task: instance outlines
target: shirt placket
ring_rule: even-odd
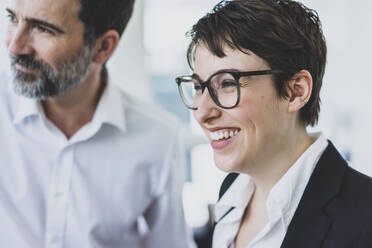
[[[45,248],[62,248],[63,246],[64,233],[65,229],[69,196],[69,192],[71,183],[71,173],[74,162],[73,146],[67,146],[60,152],[58,160],[51,180],[51,184],[49,196],[50,196],[48,205],[47,216],[46,233]]]

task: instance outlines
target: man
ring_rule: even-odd
[[[49,247],[111,247],[189,247],[180,198],[180,186],[171,173],[177,159],[177,122],[163,113],[142,105],[120,92],[108,79],[105,64],[115,49],[132,13],[134,0],[114,0],[110,1],[88,0],[12,0],[6,6],[9,22],[6,35],[6,43],[11,59],[12,77],[0,76],[0,103],[1,120],[0,125],[0,234],[0,247],[24,248]]]

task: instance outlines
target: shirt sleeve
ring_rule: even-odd
[[[148,232],[143,241],[143,248],[150,248],[167,247],[178,248],[192,248],[196,247],[193,240],[191,230],[186,224],[184,216],[182,201],[182,189],[185,178],[185,170],[186,170],[184,153],[180,141],[179,135],[174,134],[173,142],[171,142],[169,151],[161,177],[159,179],[159,186],[158,195],[147,210],[144,216],[148,228]]]

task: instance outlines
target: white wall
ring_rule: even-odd
[[[371,127],[372,117],[372,105],[370,101],[372,89],[371,70],[372,72],[372,50],[371,46],[372,42],[372,16],[369,12],[372,7],[372,1],[360,0],[351,1],[345,0],[303,0],[302,2],[309,7],[314,8],[318,12],[323,25],[328,47],[328,59],[325,78],[323,82],[321,115],[319,125],[334,142],[336,146],[342,149],[348,149],[352,150],[352,155],[351,160],[354,167],[372,176],[372,165],[369,161],[372,150],[370,143],[372,139],[372,131]]]
[[[9,69],[9,63],[8,56],[6,51],[4,39],[5,31],[6,30],[5,28],[6,18],[5,20],[6,15],[5,8],[5,2],[2,0],[0,0],[0,43],[0,70],[3,70],[4,68]]]
[[[134,12],[126,30],[125,31],[118,47],[108,64],[109,71],[112,78],[116,84],[130,94],[137,97],[146,102],[153,102],[153,97],[148,84],[148,76],[146,72],[144,41],[144,29],[143,25],[144,7],[143,0],[136,0]]]

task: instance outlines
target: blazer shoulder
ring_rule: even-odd
[[[355,196],[359,196],[361,201],[369,201],[372,208],[372,178],[356,170],[349,166],[348,166],[345,171],[343,191],[346,193],[350,194],[350,196],[354,195]]]
[[[338,219],[343,220],[349,227],[353,226],[355,232],[358,228],[361,232],[365,227],[365,226],[372,222],[372,178],[348,166],[346,167],[344,175],[340,190],[337,196],[330,203],[327,209],[329,210],[329,214],[332,215]]]

